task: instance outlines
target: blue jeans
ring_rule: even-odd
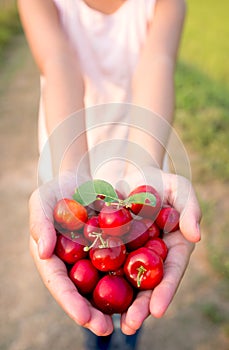
[[[139,330],[133,335],[128,336],[128,335],[123,334],[120,328],[121,327],[114,327],[114,330],[112,334],[108,336],[97,336],[92,332],[90,330],[84,329],[85,343],[85,349],[88,350],[113,350],[117,349],[122,350],[136,350],[137,348],[137,344],[141,331]],[[114,318],[117,318],[117,315],[114,315]]]

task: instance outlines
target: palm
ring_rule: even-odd
[[[164,277],[160,284],[153,291],[145,291],[139,293],[137,298],[126,313],[122,317],[122,328],[125,333],[131,334],[141,326],[144,320],[148,317],[150,313],[155,317],[159,317],[163,316],[174,296],[187,266],[190,256],[194,248],[194,244],[186,240],[180,232],[180,231],[173,232],[175,233],[166,234],[164,239],[169,249],[168,255],[164,263]]]
[[[163,279],[159,285],[152,291],[147,291],[139,292],[137,298],[127,311],[122,317],[122,329],[125,334],[133,334],[142,324],[147,317],[151,314],[155,317],[162,317],[172,300],[180,283],[189,261],[192,252],[194,248],[194,243],[200,241],[200,235],[198,225],[201,217],[201,213],[195,193],[189,181],[182,177],[166,173],[156,168],[150,167],[144,168],[144,174],[147,184],[151,185],[157,189],[160,189],[160,193],[164,204],[168,204],[175,207],[180,212],[180,230],[172,233],[166,234],[164,238],[169,250],[168,255],[164,264],[164,274]],[[136,187],[136,183],[139,183],[138,173],[131,172],[127,178],[132,184],[132,188]]]
[[[104,314],[92,307],[88,300],[81,296],[74,285],[68,277],[66,266],[57,256],[53,255],[48,259],[43,260],[39,258],[36,242],[31,238],[30,246],[32,254],[40,274],[47,288],[60,305],[71,318],[78,324],[82,326],[87,327],[97,334],[101,335],[112,332],[113,328],[111,317]]]

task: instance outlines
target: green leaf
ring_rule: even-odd
[[[156,205],[156,197],[152,193],[146,192],[141,192],[143,193],[138,193],[134,194],[127,198],[124,202],[127,206],[130,204],[134,203],[138,204],[142,204],[151,206],[155,207]]]
[[[100,196],[105,197],[102,199],[106,202],[110,202],[119,201],[118,196],[112,185],[105,181],[96,179],[97,180],[88,181],[84,183],[76,189],[76,190],[73,196],[73,199],[85,206],[91,203],[95,200]]]

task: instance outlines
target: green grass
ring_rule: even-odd
[[[215,324],[221,324],[226,322],[226,318],[224,314],[217,304],[212,302],[205,302],[205,303],[201,305],[201,308],[202,312],[207,319],[211,322]]]
[[[229,66],[228,62],[229,46],[229,27],[228,23],[229,1],[225,0],[218,2],[211,0],[187,0],[188,6],[187,17],[181,46],[178,66],[176,75],[177,105],[175,125],[186,147],[195,154],[195,165],[198,175],[194,181],[205,183],[205,186],[211,185],[211,179],[223,181],[228,185],[229,175]],[[211,229],[215,219],[215,203],[205,203],[202,207],[206,231],[208,235],[207,248],[210,263],[228,287],[229,280],[228,239],[228,218],[222,217],[220,228],[215,232]],[[214,308],[206,308],[205,313],[216,322]]]
[[[211,79],[216,80],[229,87],[229,66],[228,62],[229,46],[229,27],[228,22],[229,4],[229,0],[222,0],[218,2],[214,0],[187,0],[187,15],[182,42],[180,53],[180,56],[183,61],[199,69]]]
[[[228,160],[229,150],[229,72],[228,56],[229,52],[229,28],[227,19],[229,11],[229,0],[223,0],[219,2],[211,0],[187,0],[188,8],[186,21],[183,35],[176,78],[177,94],[177,105],[176,124],[186,145],[190,146],[193,150],[199,154],[201,176],[203,180],[214,178],[225,180],[229,180],[229,164]]]
[[[210,200],[199,198],[199,202],[201,207],[203,217],[202,220],[202,224],[205,228],[207,235],[206,246],[208,253],[209,261],[211,265],[217,273],[218,275],[225,283],[227,292],[225,293],[229,299],[229,257],[228,253],[229,251],[228,228],[229,224],[229,220],[228,216],[222,213],[220,219],[216,225],[215,218],[217,212],[219,216],[219,202],[213,198],[209,196]]]
[[[196,68],[183,62],[179,62],[176,77],[177,101],[177,110],[175,123],[185,144],[199,155],[200,161],[199,165],[202,176],[202,180],[217,178],[224,180],[229,180],[229,161],[228,163],[229,149],[229,90],[219,82],[211,79]]]
[[[228,253],[229,249],[228,234],[228,225],[229,221],[228,218],[220,231],[220,228],[217,234],[215,233],[210,233],[210,236],[207,245],[208,250],[209,254],[209,258],[211,263],[214,268],[223,279],[227,282],[229,288],[229,258]],[[229,298],[229,294],[228,292],[228,296]]]
[[[22,28],[21,26],[15,1],[10,1],[8,2],[0,0],[0,5],[1,9],[0,14],[0,59],[1,61],[3,57],[8,44],[10,43],[12,38],[17,34],[22,32]]]

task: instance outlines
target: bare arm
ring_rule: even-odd
[[[44,96],[46,120],[49,136],[55,130],[60,123],[64,124],[56,138],[52,138],[51,147],[53,164],[55,175],[61,175],[37,189],[32,195],[30,201],[30,249],[38,270],[44,282],[52,295],[71,318],[80,325],[89,329],[97,335],[106,335],[112,332],[113,328],[111,317],[103,314],[97,310],[84,298],[78,292],[68,277],[65,265],[53,253],[56,242],[56,233],[53,223],[52,213],[57,200],[62,196],[71,197],[77,184],[74,174],[59,174],[59,164],[58,159],[61,154],[71,142],[75,134],[79,134],[85,130],[85,122],[83,114],[72,123],[68,123],[68,115],[83,107],[83,95],[84,91],[83,82],[75,53],[61,27],[57,10],[51,0],[17,0],[20,14],[28,41],[35,60],[41,73],[45,79],[45,87]],[[85,131],[72,146],[69,152],[62,170],[74,170],[73,165],[77,166],[87,149],[86,135]],[[86,169],[81,175],[87,177]]]
[[[142,51],[142,53],[134,75],[132,88],[133,92],[133,104],[144,107],[148,109],[162,117],[161,121],[155,119],[151,121],[148,117],[144,119],[144,129],[157,136],[160,142],[151,137],[147,137],[147,134],[136,129],[132,129],[130,135],[130,141],[137,142],[141,139],[141,146],[149,151],[154,161],[161,167],[164,154],[164,150],[162,145],[166,145],[169,134],[169,125],[172,124],[173,118],[175,100],[174,85],[174,74],[178,49],[186,10],[185,3],[183,0],[157,0],[155,7],[155,11],[152,23],[149,29],[148,36]],[[137,115],[133,121],[136,124],[142,125],[141,120],[141,116]]]
[[[49,135],[71,114],[83,108],[84,85],[76,55],[61,25],[57,9],[52,0],[18,0],[18,7],[23,25],[33,56],[42,75],[45,79],[44,98],[46,121],[47,130]],[[83,155],[87,152],[87,145],[85,129],[85,121],[82,113],[75,121],[75,134],[81,135],[74,143],[71,147],[65,158],[63,166],[63,170],[69,169],[74,170],[73,166],[78,164]],[[59,160],[62,156],[68,145],[71,144],[73,136],[73,129],[66,122],[66,128],[63,123],[63,129],[61,132],[61,137],[55,137],[51,138],[51,150],[54,174],[56,175],[59,171]],[[89,164],[86,170],[89,170]]]

